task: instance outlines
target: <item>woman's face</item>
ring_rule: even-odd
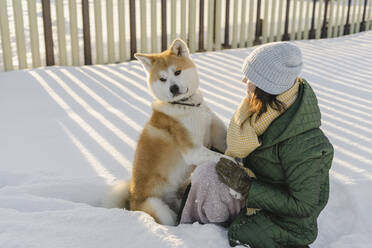
[[[253,94],[254,91],[256,87],[251,81],[249,81],[247,77],[244,77],[242,80],[242,82],[246,84],[246,92],[248,97],[252,94]]]

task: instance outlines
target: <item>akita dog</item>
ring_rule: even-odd
[[[122,182],[116,185],[111,193],[109,203],[113,207],[120,207],[132,210],[144,211],[153,217],[157,223],[168,225],[175,225],[184,187],[194,167],[208,161],[217,161],[225,155],[207,149],[213,147],[222,152],[226,150],[226,128],[222,121],[211,111],[203,100],[202,94],[199,90],[199,78],[197,70],[191,58],[186,44],[181,39],[176,39],[166,51],[158,54],[134,54],[141,63],[148,76],[148,88],[155,99],[152,105],[153,112],[149,121],[145,126],[141,134],[136,148],[131,179],[130,182]]]

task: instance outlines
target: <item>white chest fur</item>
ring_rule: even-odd
[[[215,125],[216,120],[215,116],[200,97],[200,106],[187,106],[179,104],[172,104],[156,101],[152,105],[153,109],[162,112],[178,121],[187,131],[190,140],[193,144],[193,147],[182,151],[183,162],[187,165],[195,165],[197,166],[207,161],[211,161],[218,162],[223,155],[212,151],[208,149],[211,145],[215,145],[213,140],[212,129],[212,121]],[[225,135],[220,135],[221,142],[224,143]],[[222,123],[220,128],[223,132],[224,126]],[[175,173],[175,175],[183,173]],[[194,104],[197,101],[193,101]]]
[[[152,104],[152,108],[165,114],[166,114],[175,119],[188,131],[189,137],[194,145],[201,145],[207,147],[211,145],[210,129],[212,121],[213,114],[209,108],[203,100],[201,93],[198,91],[191,97],[187,104],[192,104],[196,105],[201,104],[198,106],[193,106],[178,104],[172,104],[164,102],[158,101],[157,100]]]
[[[212,122],[212,111],[202,102],[200,106],[189,106],[174,104],[164,104],[153,106],[156,110],[168,115],[176,120],[186,129],[193,144],[197,146],[202,146],[209,147],[211,143],[210,127]],[[162,186],[163,200],[173,209],[178,209],[180,203],[177,197],[177,190],[182,187],[192,169],[191,165],[194,165],[182,159],[174,164],[168,175],[168,183]]]
[[[212,114],[208,107],[204,103],[198,107],[189,107],[189,106],[184,109],[185,115],[178,116],[179,121],[185,128],[188,132],[192,140],[193,144],[202,145],[209,147],[210,145],[210,127],[212,119]]]

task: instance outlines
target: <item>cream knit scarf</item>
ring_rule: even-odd
[[[232,157],[244,158],[261,145],[258,139],[258,136],[262,135],[273,121],[282,113],[268,106],[267,108],[267,112],[263,113],[257,120],[257,113],[252,114],[249,110],[249,98],[245,97],[231,119],[227,132],[227,148],[225,154]],[[298,93],[299,84],[299,80],[296,80],[295,84],[289,89],[277,97],[277,99],[283,102],[287,109],[295,101]]]

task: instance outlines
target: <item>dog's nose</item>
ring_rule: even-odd
[[[179,93],[179,89],[178,85],[174,84],[176,85],[172,85],[170,88],[170,92],[174,95],[180,94]]]

